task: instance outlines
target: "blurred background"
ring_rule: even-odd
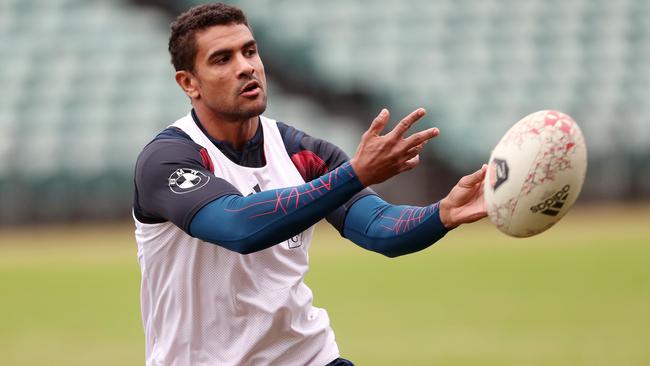
[[[338,302],[335,289],[322,305],[341,318],[340,347],[367,364],[434,364],[593,364],[650,365],[649,336],[650,273],[648,269],[650,206],[650,0],[332,0],[242,0],[229,2],[244,9],[254,30],[267,71],[270,88],[268,115],[340,146],[351,155],[368,124],[382,107],[390,108],[394,121],[420,105],[429,113],[419,127],[438,126],[442,135],[427,146],[421,167],[374,188],[393,203],[423,204],[441,198],[459,177],[478,168],[507,129],[526,114],[543,109],[556,109],[571,115],[581,127],[587,142],[589,161],[587,178],[575,211],[555,229],[540,236],[540,244],[514,245],[486,223],[477,224],[475,237],[456,229],[439,257],[424,254],[396,265],[353,248],[327,229],[318,241],[328,243],[313,256],[315,293],[330,293],[329,266],[341,266],[339,286],[348,286],[351,294],[366,293],[357,286],[378,287],[357,310],[364,312],[380,303],[391,304],[384,314],[367,315],[368,324],[354,324],[350,303]],[[142,364],[143,344],[138,309],[139,276],[130,221],[135,160],[141,148],[160,131],[187,112],[191,106],[174,81],[167,48],[169,24],[176,15],[201,1],[189,0],[0,0],[0,294],[0,354],[6,355],[8,364]],[[424,273],[435,263],[447,269],[431,279],[453,282],[429,295],[400,293],[383,277],[359,276],[359,265],[409,281],[418,270]],[[455,282],[485,296],[491,306],[472,309],[437,303],[449,317],[425,316],[439,295],[451,300],[457,296]],[[396,312],[412,313],[421,306],[425,315],[417,321],[393,324],[394,339],[378,338],[372,323]],[[461,265],[493,263],[477,275],[490,282],[482,288],[465,272],[437,258]],[[442,324],[450,325],[436,340],[441,349],[426,342],[416,348],[432,351],[421,356],[409,348]],[[540,307],[513,319],[506,316],[522,309],[520,289]],[[493,347],[472,353],[482,329],[500,330],[489,334]],[[555,328],[521,319],[563,319],[570,328]],[[541,285],[533,288],[510,282],[514,272]],[[580,322],[573,322],[585,307],[600,306]],[[475,314],[477,322],[453,326],[468,314]],[[385,348],[397,339],[409,340],[395,350]],[[556,304],[575,300],[575,307],[565,311]],[[614,312],[627,312],[629,319],[606,318]],[[504,315],[493,323],[485,323],[495,311]],[[621,349],[606,340],[606,333],[619,340]],[[607,326],[590,328],[598,319],[610,321]],[[458,299],[472,303],[478,299],[467,294]],[[540,260],[560,272],[550,273]],[[593,295],[573,298],[583,290]],[[604,357],[606,345],[616,350]],[[581,348],[577,338],[591,342]]]

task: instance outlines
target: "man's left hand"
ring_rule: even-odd
[[[446,197],[441,200],[440,205],[440,217],[443,224],[447,229],[455,228],[461,224],[474,222],[488,215],[487,214],[483,190],[485,174],[488,166],[484,164],[479,170],[469,175],[462,177]]]

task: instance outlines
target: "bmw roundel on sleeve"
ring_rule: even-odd
[[[177,170],[171,174],[168,180],[168,184],[172,192],[179,194],[185,194],[199,189],[206,185],[209,180],[209,176],[207,176],[200,171],[188,168],[182,168]]]

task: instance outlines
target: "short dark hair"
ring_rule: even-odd
[[[243,24],[250,28],[245,15],[242,10],[234,6],[222,3],[213,3],[193,7],[178,16],[171,24],[171,34],[168,45],[168,49],[171,57],[171,62],[176,71],[184,70],[193,71],[195,58],[197,53],[196,33],[209,27],[217,25],[238,24]]]

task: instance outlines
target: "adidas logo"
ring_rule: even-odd
[[[562,189],[554,194],[550,197],[536,205],[530,207],[530,210],[534,213],[540,213],[551,216],[555,216],[559,213],[565,202],[567,198],[570,189],[570,185],[565,185]]]

